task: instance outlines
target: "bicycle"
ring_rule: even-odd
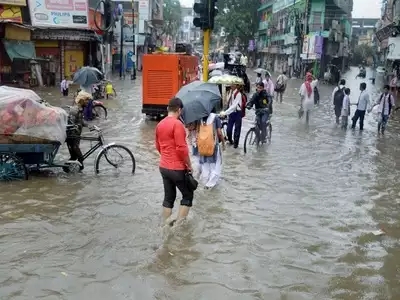
[[[93,100],[92,113],[92,120],[97,119],[103,120],[107,119],[108,116],[108,112],[106,108],[101,101]],[[67,111],[68,111],[73,107],[69,105],[62,106],[62,108]]]
[[[257,149],[260,145],[260,143],[264,143],[261,140],[261,130],[257,121],[257,117],[255,114],[255,118],[253,124],[254,124],[247,132],[245,136],[244,145],[244,153],[247,153],[247,145],[256,145]],[[266,133],[266,142],[267,144],[271,143],[272,129],[272,125],[270,121],[271,119],[271,114],[268,119],[266,124],[267,128]]]
[[[132,163],[132,167],[128,169],[131,174],[135,173],[136,166],[136,162],[134,156],[130,150],[126,147],[122,145],[114,143],[110,143],[106,144],[103,135],[102,131],[99,127],[95,126],[91,126],[90,129],[91,132],[96,132],[98,136],[77,136],[76,138],[80,139],[85,141],[96,142],[96,144],[90,148],[87,152],[83,154],[83,161],[93,154],[96,150],[101,149],[97,154],[94,163],[94,169],[96,174],[100,174],[100,160],[104,157],[107,163],[116,169],[121,165],[121,161],[113,161],[109,158],[112,151],[116,151],[119,156],[122,157],[120,153],[116,150],[122,150],[127,153]],[[62,168],[64,172],[69,173],[75,170],[74,166],[75,167],[80,165],[80,163],[76,161],[68,161]],[[67,130],[71,130],[75,128],[75,125],[67,125]]]
[[[228,139],[227,134],[228,120],[227,116],[223,116],[225,117],[219,117],[221,118],[221,122],[222,126],[221,130],[225,140],[226,142]]]

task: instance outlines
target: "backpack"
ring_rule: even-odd
[[[314,103],[315,105],[319,104],[320,98],[320,96],[319,91],[317,87],[314,87]]]
[[[388,111],[389,115],[391,114],[392,106],[392,102],[389,100],[394,100],[394,98],[391,98],[394,96],[391,94],[389,94],[388,103]],[[379,101],[379,103],[380,105],[384,96],[384,93],[382,93]]]
[[[343,103],[344,95],[344,86],[341,90],[340,88],[335,92],[334,96],[333,105],[337,107],[341,107]]]
[[[241,93],[242,97],[241,108],[242,118],[245,117],[246,109],[247,100],[247,96],[243,93]],[[236,91],[234,95],[234,98],[236,98],[236,97],[239,92],[240,91]]]
[[[276,91],[274,92],[282,92],[282,91],[284,87],[283,80],[284,80],[283,75],[279,75],[279,77],[277,79],[274,90]]]
[[[212,117],[212,122],[208,122],[211,124],[208,124],[202,120],[201,120],[198,131],[197,140],[197,146],[199,154],[199,155],[208,157],[213,156],[215,150],[216,142],[216,135],[214,131],[214,124],[215,116],[214,114],[209,116],[209,118]],[[208,118],[207,121],[209,121]]]

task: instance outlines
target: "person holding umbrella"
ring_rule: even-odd
[[[222,132],[222,123],[214,108],[210,114],[198,121],[188,125],[187,127],[189,131],[189,140],[192,146],[193,151],[193,155],[196,159],[198,166],[198,173],[200,174],[200,178],[206,189],[211,189],[218,183],[222,170],[222,154],[221,152],[225,150],[225,141]]]
[[[229,116],[228,123],[227,132],[227,136],[229,143],[234,145],[234,148],[238,148],[240,137],[241,132],[242,122],[243,113],[244,109],[242,101],[243,97],[240,91],[240,84],[233,84],[231,87],[232,92],[228,100],[228,110],[220,112],[221,117]],[[232,132],[233,134],[233,140],[232,137]]]

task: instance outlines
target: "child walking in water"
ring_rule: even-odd
[[[341,116],[341,124],[342,124],[341,128],[345,130],[348,126],[348,118],[350,114],[350,99],[349,94],[350,96],[350,90],[349,88],[345,88],[344,91],[345,96],[344,96],[342,105]]]

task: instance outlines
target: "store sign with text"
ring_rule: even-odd
[[[304,37],[303,42],[303,46],[301,56],[302,59],[309,60],[316,60],[320,59],[323,52],[323,36],[319,33],[311,33],[305,36]]]
[[[388,40],[388,52],[387,59],[390,60],[400,60],[400,37],[390,37]]]
[[[20,7],[0,4],[0,22],[13,22],[22,24],[22,16]]]
[[[2,5],[19,6],[26,6],[27,4],[26,5],[26,0],[0,0],[0,2]]]
[[[88,10],[89,12],[87,0],[28,0],[32,24],[34,26],[64,28],[89,29]]]

